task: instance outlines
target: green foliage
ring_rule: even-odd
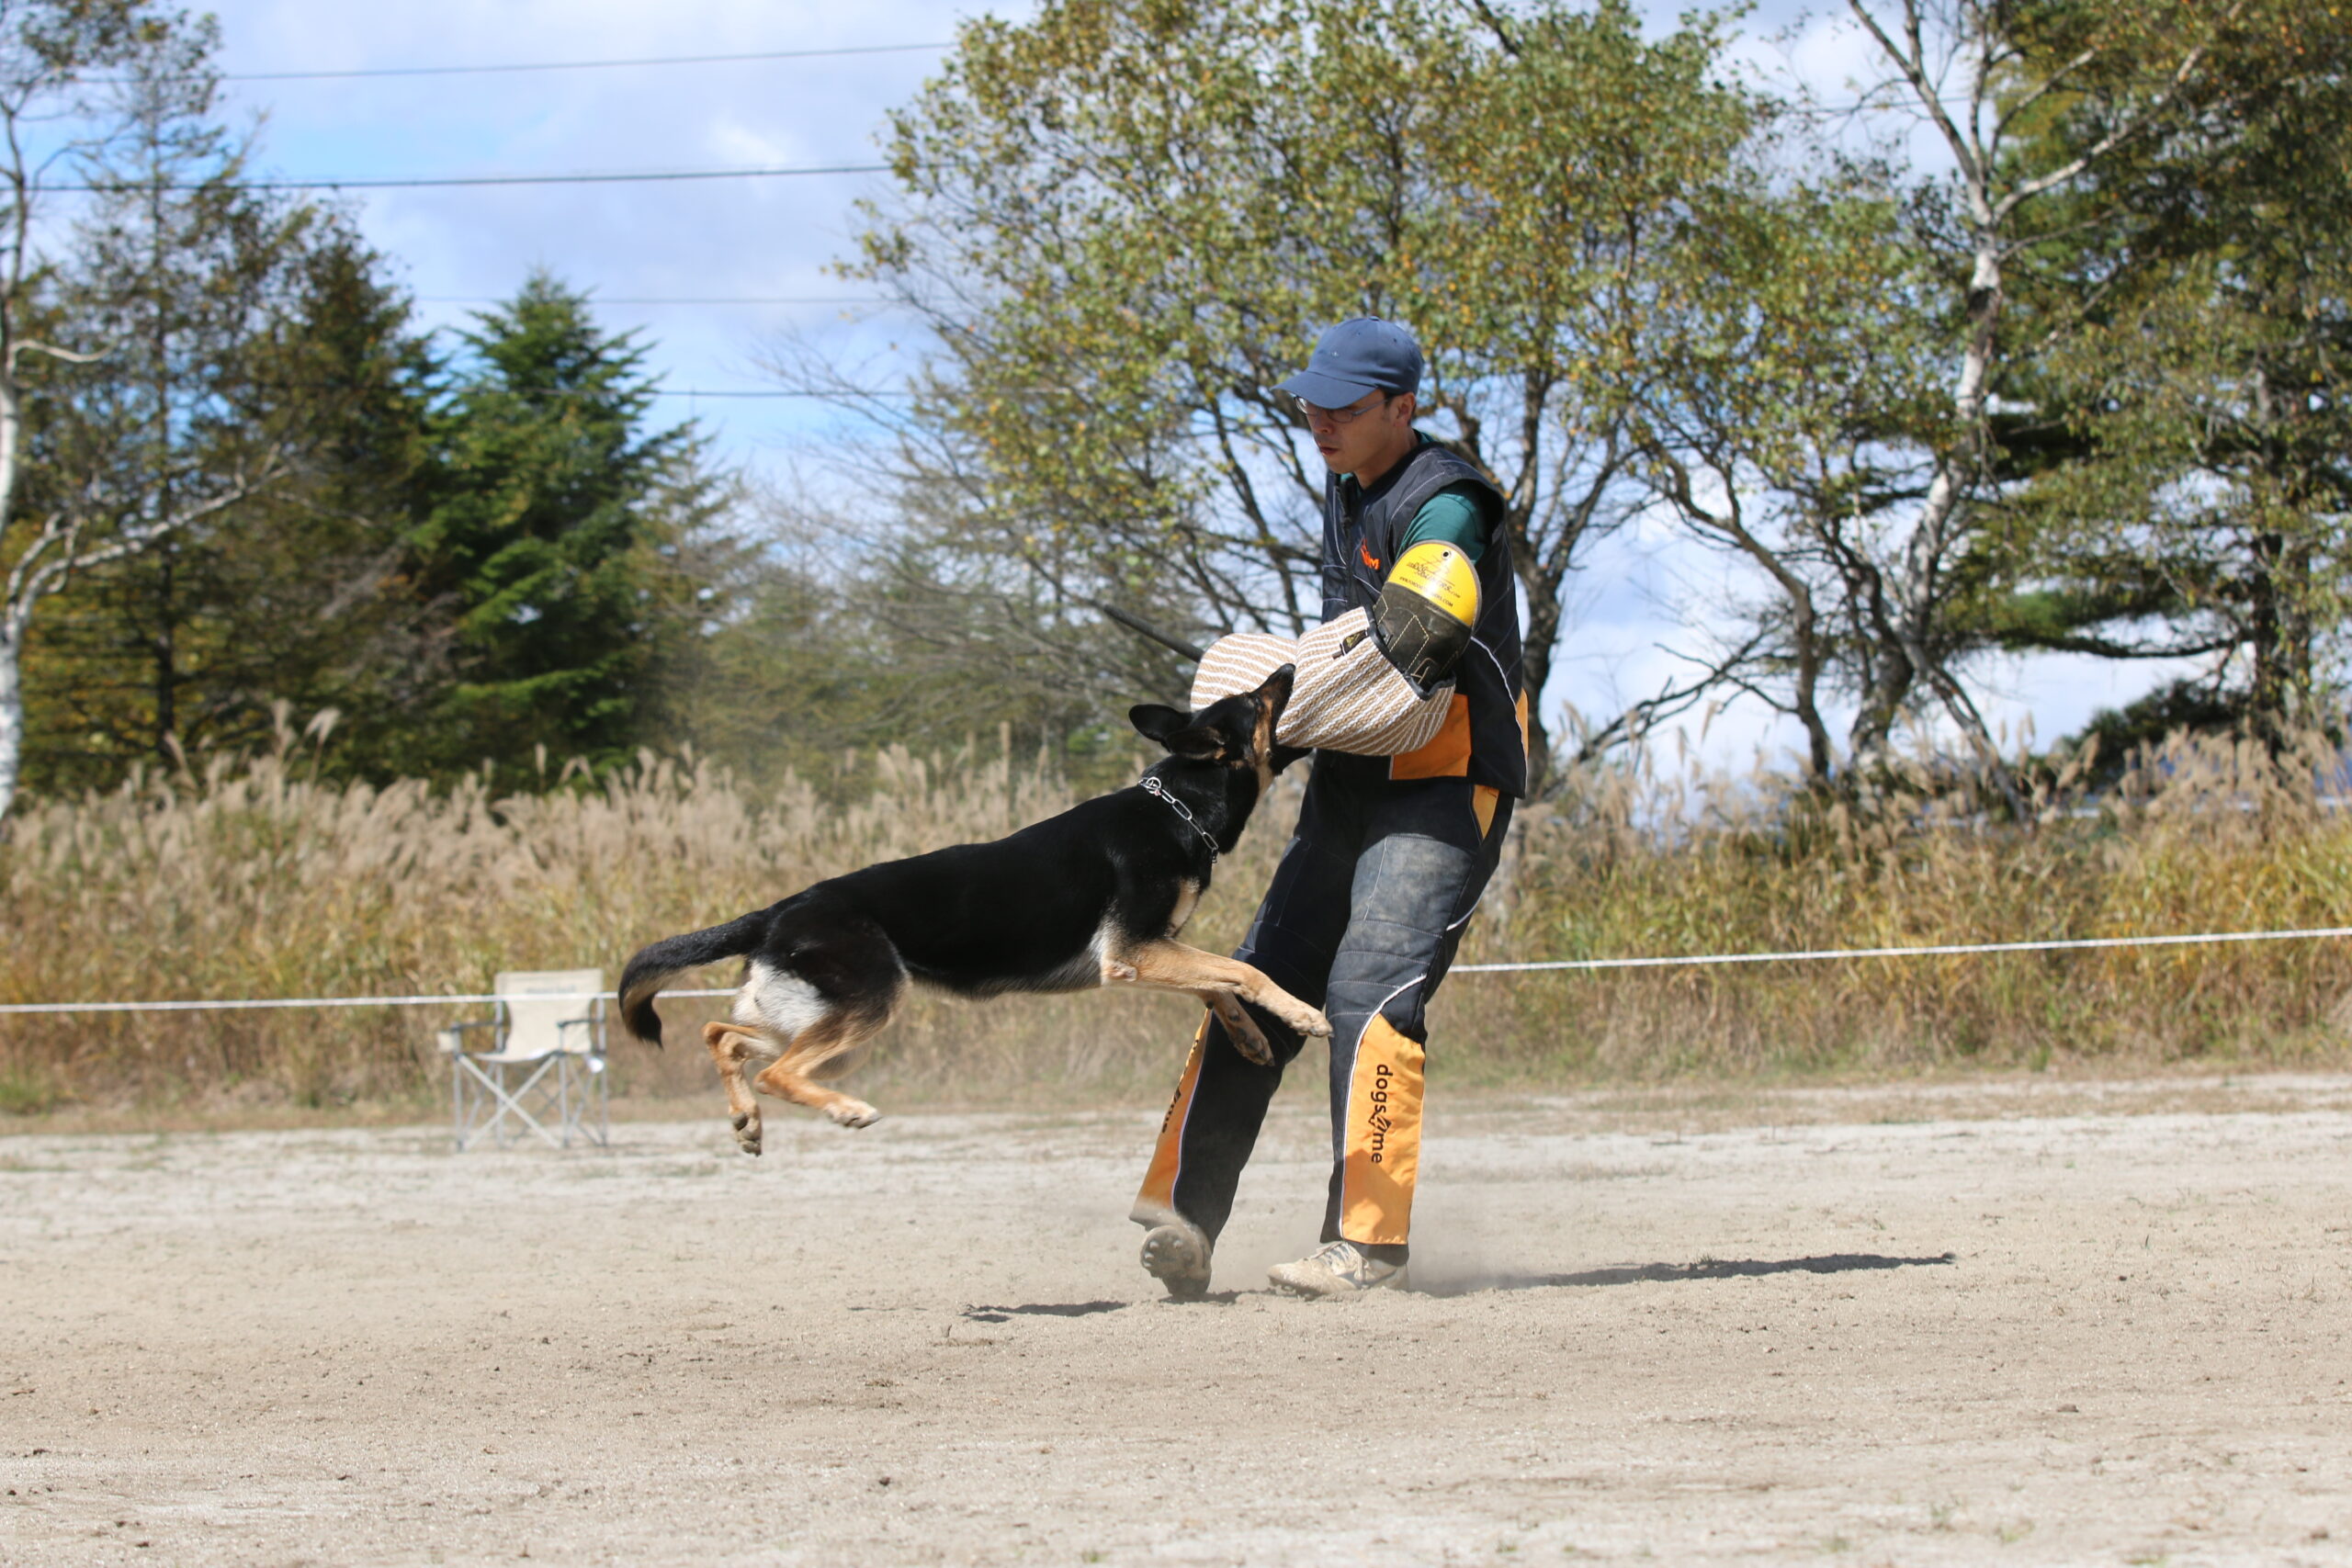
[[[1645,372],[1634,421],[1644,479],[1701,543],[1742,558],[1770,586],[1739,607],[1721,647],[1683,689],[1692,695],[1723,682],[1751,693],[1796,719],[1806,739],[1805,772],[1817,785],[1830,778],[1842,752],[1826,715],[1832,693],[1853,704],[1844,756],[1862,750],[1901,713],[1919,671],[1897,626],[1888,565],[1923,487],[1920,456],[1944,434],[1945,334],[1928,305],[1935,283],[1893,175],[1877,165],[1847,163],[1824,169],[1818,183],[1790,180],[1759,164],[1717,193],[1660,302],[1642,355]]]
[[[1810,773],[1868,789],[1899,727],[1934,721],[1957,729],[2018,813],[2025,804],[1970,693],[1982,656],[1995,649],[2066,650],[2109,658],[2220,657],[2205,686],[2278,737],[2323,719],[2317,678],[2344,595],[2345,434],[2337,385],[2345,279],[2344,19],[2271,0],[2146,7],[2096,1],[1890,0],[1854,7],[1879,44],[1889,85],[1944,141],[1951,170],[1906,190],[1905,174],[1796,143],[1719,209],[1656,352],[1642,406],[1646,477],[1700,539],[1745,558],[1759,581],[1688,690],[1734,686],[1783,709],[1805,728]],[[1823,715],[1827,692],[1853,704],[1842,750]]]
[[[440,772],[484,762],[528,768],[538,752],[560,761],[580,756],[598,769],[625,759],[648,739],[660,671],[699,619],[693,584],[679,558],[711,504],[711,481],[698,469],[699,442],[689,425],[650,433],[644,426],[653,398],[641,343],[598,329],[584,297],[541,273],[470,332],[447,400],[435,416],[433,502],[412,537],[418,592],[452,608],[452,683],[425,712],[413,716],[412,751]]]
[[[219,271],[172,274],[171,288],[93,254],[92,278],[113,282],[122,304],[86,330],[143,346],[51,378],[74,393],[44,429],[45,453],[72,439],[133,474],[221,471],[268,447],[295,458],[282,481],[111,570],[76,582],[36,628],[29,662],[35,785],[109,788],[134,761],[266,746],[286,708],[311,716],[336,738],[322,765],[379,779],[420,775],[447,780],[489,762],[521,779],[581,757],[596,769],[682,737],[671,699],[700,682],[706,622],[724,608],[716,583],[744,570],[742,547],[723,530],[734,496],[690,426],[648,434],[643,346],[597,329],[583,297],[539,276],[466,338],[461,361],[448,366],[413,327],[408,299],[383,279],[384,263],[334,216],[297,208],[243,226],[234,254],[254,281],[234,315],[220,315]],[[173,313],[174,288],[213,303],[214,318]]]
[[[1715,24],[1702,17],[1654,42],[1622,0],[1582,10],[1546,0],[1489,23],[1435,0],[1066,0],[1024,23],[970,23],[940,78],[892,122],[891,156],[906,201],[873,216],[853,271],[929,313],[942,347],[921,412],[922,470],[962,486],[957,537],[1020,566],[1063,600],[1152,609],[1172,598],[1196,626],[1296,628],[1320,613],[1316,576],[1323,472],[1277,384],[1302,363],[1319,328],[1354,313],[1390,315],[1416,328],[1430,358],[1422,405],[1438,433],[1490,470],[1511,502],[1506,522],[1529,603],[1530,684],[1542,689],[1559,632],[1562,592],[1585,542],[1620,514],[1626,406],[1652,302],[1701,196],[1752,130],[1755,103],[1721,79]]]
[[[424,490],[425,408],[435,367],[401,295],[381,278],[385,264],[335,216],[299,208],[247,228],[235,272],[253,281],[233,316],[223,310],[220,270],[162,277],[93,268],[115,290],[113,310],[80,317],[92,341],[121,341],[125,348],[49,385],[72,396],[35,452],[51,455],[67,436],[164,479],[228,470],[271,448],[297,456],[281,483],[112,570],[77,581],[38,622],[28,652],[31,782],[48,790],[111,784],[134,760],[267,743],[276,703],[354,716],[379,752],[397,745],[384,731],[434,669],[440,644],[432,617],[408,591],[403,543]],[[183,294],[213,302],[209,319],[174,307]]]
[[[2032,330],[2066,329],[2031,389],[2035,415],[2016,422],[2023,504],[2007,539],[2013,577],[2057,593],[2065,625],[2021,616],[2019,646],[2074,647],[2126,658],[2186,652],[2216,655],[2194,708],[2210,720],[2280,738],[2332,712],[2342,651],[2337,632],[2352,586],[2352,415],[2341,392],[2352,358],[2352,231],[2343,197],[2352,176],[2352,20],[2335,9],[2271,3],[2242,6],[2218,32],[2166,134],[2126,141],[2052,215],[2033,270]],[[2102,7],[2074,4],[2034,10],[2018,88],[2054,87],[2030,145],[2044,157],[2077,155],[2107,136],[2120,116],[2173,89],[2156,50],[2183,21],[2155,9],[2154,36],[2110,51],[2099,81],[2078,87],[2056,73],[2083,28],[2116,25]]]
[[[841,799],[863,795],[884,749],[904,745],[943,753],[980,746],[990,753],[1045,759],[1082,790],[1107,787],[1131,780],[1141,749],[1123,716],[1139,694],[1182,696],[1190,671],[1115,626],[1087,622],[1000,561],[980,560],[906,522],[872,539],[857,534],[835,511],[808,514],[777,500],[768,507],[771,528],[761,550],[742,553],[718,592],[724,608],[708,626],[694,676],[673,693],[675,732],[699,756],[767,785],[792,773]]]
[[[1954,59],[1951,94],[1976,93],[1973,165],[1930,182],[1804,141],[1771,102],[1726,80],[1724,23],[1703,12],[1651,33],[1628,1],[1057,0],[1021,24],[981,18],[889,131],[899,198],[870,210],[849,270],[918,308],[938,347],[861,513],[748,538],[743,497],[693,430],[655,422],[646,342],[601,329],[582,295],[544,276],[438,350],[346,215],[242,189],[247,144],[219,123],[209,22],[119,1],[4,7],[11,115],[44,92],[85,92],[108,130],[82,157],[99,197],[6,296],[0,331],[100,358],[21,357],[23,463],[0,513],[0,567],[18,560],[26,525],[86,512],[86,539],[127,541],[160,515],[191,513],[142,551],[66,578],[21,644],[33,782],[49,794],[116,784],[140,763],[266,745],[289,705],[332,733],[322,771],[449,785],[486,762],[516,785],[684,745],[762,782],[794,773],[846,799],[888,743],[1043,754],[1083,786],[1114,781],[1133,761],[1124,705],[1182,692],[1189,668],[1116,617],[1202,637],[1314,619],[1320,467],[1276,386],[1328,321],[1364,310],[1407,321],[1430,351],[1423,423],[1498,479],[1526,601],[1530,683],[1543,690],[1592,539],[1647,506],[1744,563],[1691,676],[1626,715],[1577,716],[1593,754],[1710,694],[1750,692],[1798,717],[1816,784],[1931,716],[1981,738],[1972,672],[1994,650],[2200,659],[2204,671],[2102,723],[2107,752],[2174,719],[2287,737],[2328,722],[2340,695],[2352,468],[2342,376],[2352,342],[2346,17],[2293,1],[1882,0],[1892,81],[1907,15]]]

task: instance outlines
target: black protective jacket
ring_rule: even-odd
[[[1327,481],[1321,576],[1324,622],[1355,608],[1373,609],[1401,541],[1422,505],[1443,490],[1466,486],[1495,527],[1476,568],[1481,602],[1470,648],[1455,673],[1456,694],[1446,725],[1428,746],[1390,760],[1389,777],[1396,779],[1462,776],[1515,797],[1524,796],[1528,785],[1526,714],[1517,592],[1508,534],[1499,525],[1504,499],[1475,465],[1425,438],[1419,448],[1365,492],[1350,475],[1331,474]]]

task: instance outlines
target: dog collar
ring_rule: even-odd
[[[1186,805],[1164,790],[1160,781],[1155,776],[1147,776],[1141,782],[1142,788],[1148,794],[1163,801],[1206,842],[1214,863],[1220,856],[1221,852],[1215,838],[1199,822]]]

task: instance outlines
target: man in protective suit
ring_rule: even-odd
[[[1305,370],[1285,382],[1328,468],[1321,568],[1323,621],[1363,608],[1385,654],[1422,695],[1451,681],[1451,707],[1435,739],[1406,754],[1384,757],[1317,750],[1300,820],[1238,956],[1329,1017],[1333,1162],[1320,1249],[1270,1271],[1275,1286],[1308,1296],[1337,1296],[1402,1282],[1419,1149],[1427,1008],[1495,867],[1514,802],[1527,788],[1526,728],[1518,613],[1501,495],[1478,468],[1414,430],[1423,357],[1410,333],[1388,321],[1359,317],[1326,331]],[[1213,1017],[1205,1018],[1184,1066],[1131,1218],[1148,1228],[1141,1261],[1177,1297],[1206,1292],[1213,1250],[1275,1088],[1304,1040],[1269,1014],[1250,1008],[1276,1058],[1265,1067],[1245,1059]]]

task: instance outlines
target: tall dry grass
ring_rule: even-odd
[[[765,905],[814,880],[882,859],[1005,833],[1070,804],[1064,785],[1001,754],[926,760],[890,750],[875,759],[872,793],[844,807],[797,779],[758,795],[707,766],[649,759],[594,787],[492,798],[477,784],[439,794],[407,782],[381,789],[315,781],[291,749],[243,765],[217,760],[199,776],[141,776],[110,794],[23,809],[0,852],[0,1002],[481,993],[499,969],[602,967],[611,980],[637,945]],[[219,1096],[318,1104],[423,1092],[441,1078],[433,1030],[482,1007],[0,1018],[0,1104],[33,1109],[66,1098]],[[1159,1037],[1186,1029],[1184,1009],[1085,997],[970,1006],[919,998],[893,1033],[889,1076],[987,1097],[1003,1088],[1066,1080],[1118,1092]],[[709,1066],[689,1025],[717,1011],[691,1000],[664,1003],[673,1049],[662,1055],[617,1047],[615,1079],[625,1092],[703,1083]],[[1239,934],[1250,894],[1269,871],[1280,828],[1259,834],[1205,902],[1202,920],[1224,942]]]
[[[2064,774],[2044,784],[2030,829],[1991,810],[1964,786],[1897,788],[1868,812],[1792,795],[1785,780],[1666,772],[1646,760],[1578,777],[1560,801],[1525,813],[1498,919],[1469,944],[1479,957],[1579,957],[1813,951],[2352,925],[2352,823],[2322,784],[2341,775],[2333,750],[2316,736],[2282,759],[2245,744],[2182,736],[2133,759],[2120,785],[2091,800]],[[1506,1082],[1852,1071],[1909,1072],[1972,1063],[2041,1069],[2055,1064],[2305,1064],[2343,1061],[2352,1013],[2352,952],[2338,941],[1564,973],[1479,981],[1477,1011],[1469,1010],[1467,976],[1452,989],[1453,1015],[1481,1035],[1468,1070]]]
[[[23,809],[0,852],[0,1001],[447,993],[483,990],[499,968],[617,967],[641,942],[723,919],[856,864],[1008,831],[1069,803],[1064,785],[1001,754],[878,758],[871,795],[841,806],[798,780],[759,793],[704,766],[650,760],[596,786],[512,796],[318,783],[290,747],[279,755]],[[2280,765],[2245,749],[2183,740],[2137,761],[2121,787],[2092,806],[2056,787],[2030,832],[1979,811],[1963,792],[1923,790],[1865,813],[1794,797],[1771,778],[1725,779],[1641,761],[1577,777],[1555,803],[1526,809],[1464,960],[1816,949],[2352,923],[2352,828],[2315,788],[2320,752]],[[1453,1079],[1535,1086],[1716,1074],[1921,1069],[1964,1064],[2340,1061],[2352,958],[2337,942],[2260,945],[1456,978],[1434,1010],[1436,1070]],[[431,1031],[476,1008],[0,1018],[0,1106],[232,1100],[313,1104],[429,1095],[443,1081]],[[1192,1024],[1182,1000],[1102,994],[975,1004],[918,998],[863,1080],[897,1093],[986,1103],[1044,1089],[1107,1098],[1163,1093]],[[1226,864],[1190,935],[1214,948],[1238,938],[1297,806],[1295,778]],[[621,1089],[660,1093],[705,1085],[707,1069],[689,1028],[710,1006],[671,1001],[672,1052],[616,1051]]]

